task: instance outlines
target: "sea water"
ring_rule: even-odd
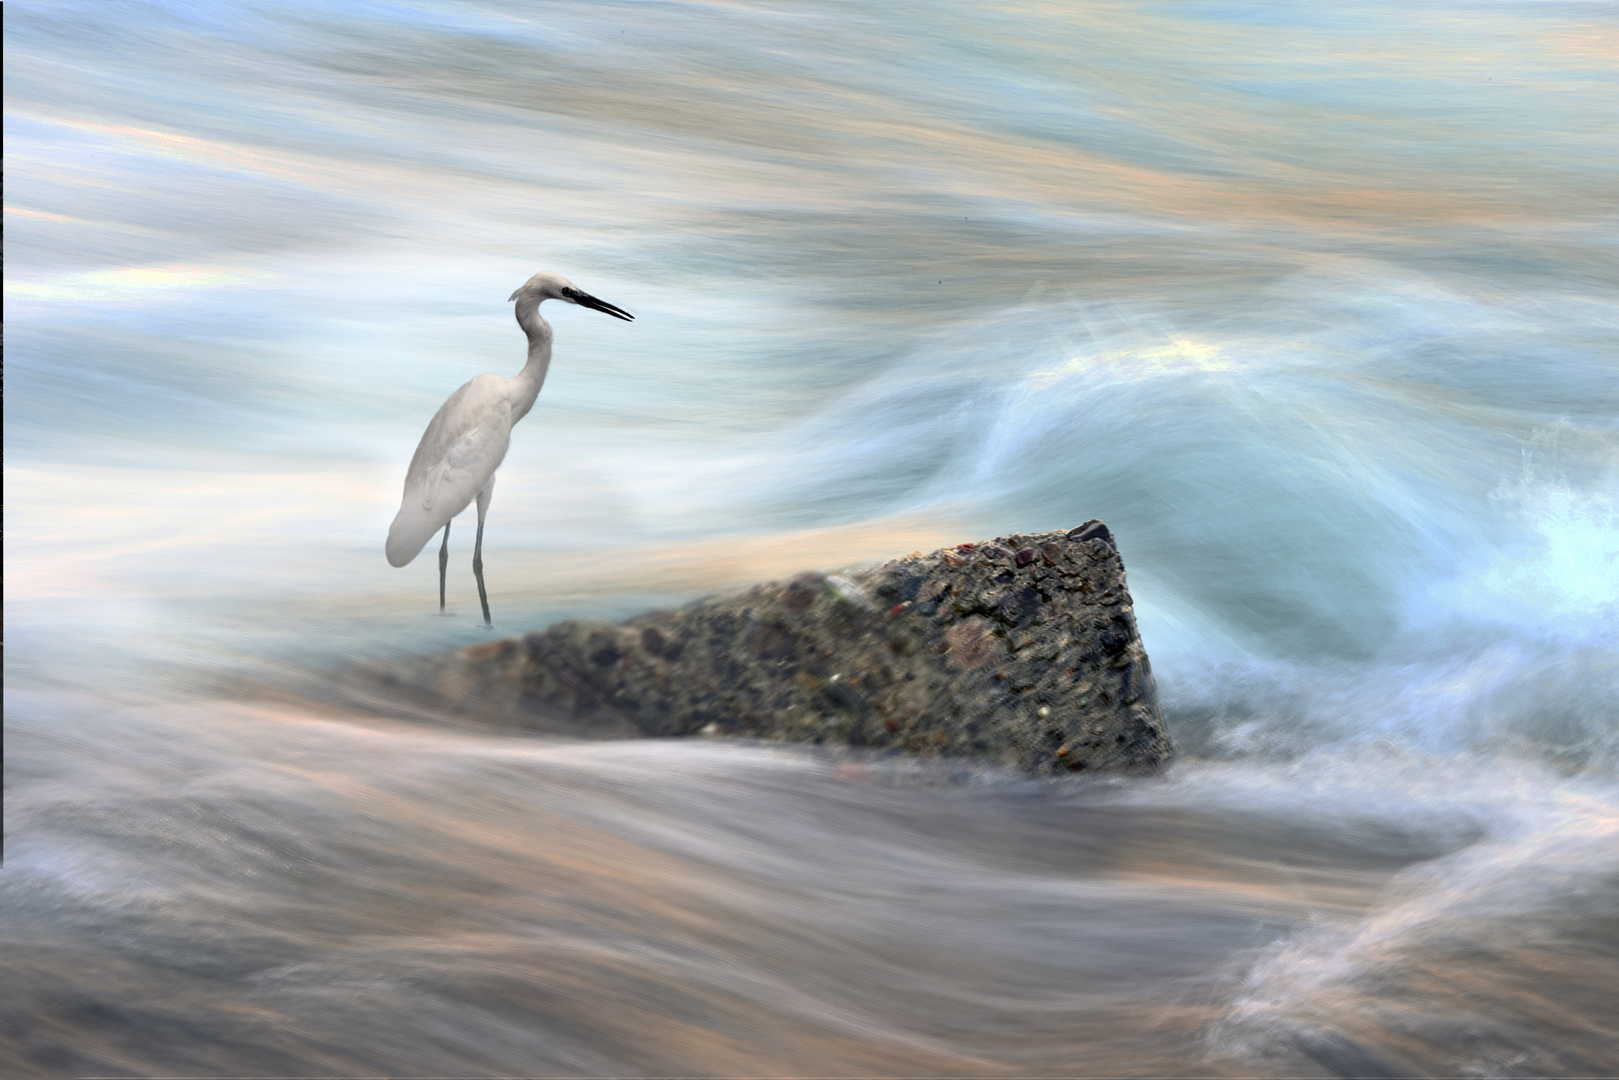
[[[1602,4],[1032,4],[11,3],[6,18],[6,861],[0,877],[0,1061],[7,1076],[1569,1076],[1619,1072],[1619,135],[1619,20]],[[578,743],[497,735],[322,694],[357,664],[431,654],[576,616],[613,617],[745,583],[1097,517],[1117,534],[1179,759],[1158,779],[1039,783],[997,772],[828,762],[789,747],[702,742]],[[477,372],[516,373],[524,344],[503,297],[541,268],[636,313],[634,325],[554,303],[555,364],[499,475],[484,552],[496,628],[483,630],[469,567],[472,514],[454,522],[448,613],[438,615],[433,552],[395,571],[381,549],[413,444],[441,399]]]

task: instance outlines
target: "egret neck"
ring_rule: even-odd
[[[544,382],[551,359],[553,334],[551,326],[539,313],[540,298],[525,296],[518,300],[515,311],[517,321],[528,338],[528,352],[526,365],[511,381],[513,421],[520,419],[530,411]]]

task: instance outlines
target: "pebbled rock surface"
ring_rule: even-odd
[[[461,716],[509,728],[604,736],[733,736],[986,760],[1035,774],[1156,769],[1172,755],[1147,657],[1139,637],[1121,559],[1106,525],[1094,521],[1071,531],[1014,535],[901,558],[863,572],[828,575],[816,572],[616,623],[569,621],[517,638],[462,649],[408,678],[387,675],[396,688],[409,683]]]

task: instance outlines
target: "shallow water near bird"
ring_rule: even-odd
[[[233,11],[168,3],[121,10],[116,34],[92,5],[7,6],[6,859],[0,878],[0,1071],[9,1076],[1570,1076],[1619,1072],[1619,427],[1619,314],[1614,267],[1613,19],[1599,8],[1201,5],[726,6],[288,3]],[[524,342],[500,298],[542,268],[636,314],[634,325],[551,303],[556,360],[499,476],[484,549],[497,635],[577,616],[613,617],[758,580],[1102,517],[1118,537],[1179,759],[1163,777],[1045,783],[971,765],[824,759],[798,748],[715,742],[583,742],[502,736],[330,691],[353,665],[486,642],[470,573],[471,513],[454,521],[449,612],[438,614],[433,552],[396,572],[381,553],[406,461],[437,403],[472,374],[518,369]]]

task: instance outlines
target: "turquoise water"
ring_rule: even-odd
[[[1579,1075],[1619,1070],[1617,874],[1619,867],[1619,228],[1619,19],[1604,5],[797,5],[412,3],[122,6],[16,3],[5,21],[7,853],[3,878],[7,1075]],[[637,314],[634,325],[548,304],[558,343],[549,380],[501,470],[484,549],[497,635],[985,536],[1106,520],[1118,537],[1180,760],[1163,781],[1047,787],[993,775],[920,784],[752,746],[522,742],[333,709],[297,695],[355,663],[484,642],[469,568],[470,514],[453,527],[449,617],[437,617],[433,559],[391,570],[381,550],[410,451],[439,401],[477,372],[516,373],[524,344],[503,297],[542,268]]]

